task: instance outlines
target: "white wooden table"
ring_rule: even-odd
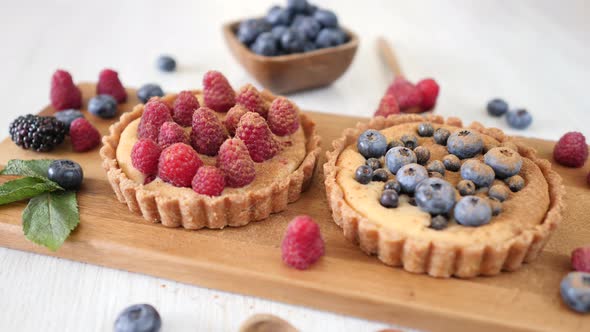
[[[291,96],[305,109],[361,116],[371,114],[391,77],[376,55],[375,39],[382,34],[394,44],[403,67],[411,79],[433,76],[441,83],[442,91],[437,110],[438,114],[459,116],[467,122],[476,120],[488,125],[507,129],[505,121],[485,116],[484,105],[491,97],[502,96],[512,105],[526,107],[534,116],[533,125],[526,131],[506,131],[512,134],[554,139],[571,130],[581,131],[590,138],[590,100],[588,93],[590,66],[590,39],[589,4],[584,1],[555,2],[551,1],[506,2],[436,1],[321,1],[317,4],[336,10],[343,24],[360,34],[361,45],[354,63],[346,75],[330,87]],[[224,21],[262,14],[275,1],[143,1],[5,0],[0,2],[0,102],[0,137],[5,137],[10,120],[22,114],[38,112],[48,101],[50,75],[59,67],[70,71],[76,81],[95,81],[102,67],[117,69],[125,85],[136,86],[149,82],[159,82],[167,92],[200,87],[202,74],[209,69],[220,69],[235,87],[252,80],[230,55],[222,39],[221,26]],[[0,331],[109,331],[118,312],[131,303],[146,302],[156,305],[163,318],[163,331],[235,331],[246,318],[255,313],[272,313],[285,318],[303,331],[375,331],[387,325],[309,309],[187,285],[156,278],[0,248]],[[178,73],[160,74],[154,67],[155,58],[162,53],[172,54],[179,63]]]

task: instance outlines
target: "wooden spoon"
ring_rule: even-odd
[[[405,76],[398,61],[395,53],[389,42],[383,37],[379,37],[377,40],[378,53],[379,53],[383,60],[394,75],[395,77],[400,76]]]
[[[240,332],[298,332],[298,330],[286,321],[276,316],[268,314],[256,314],[244,322],[240,328]]]

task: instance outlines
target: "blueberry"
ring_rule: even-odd
[[[137,92],[137,96],[139,100],[143,103],[147,103],[147,101],[151,98],[157,96],[157,97],[161,97],[165,94],[164,93],[162,89],[159,85],[155,84],[146,84],[142,86],[141,86]]]
[[[401,187],[398,181],[394,179],[395,180],[390,180],[385,183],[384,188],[384,189],[389,190],[394,190],[399,193],[401,191]]]
[[[418,163],[422,165],[426,164],[430,158],[430,153],[429,149],[423,146],[419,146],[414,149],[414,153],[416,154],[417,162]]]
[[[388,180],[389,176],[389,174],[387,170],[383,168],[381,168],[374,171],[373,174],[372,180],[375,181],[385,182]]]
[[[433,160],[426,165],[426,169],[430,172],[436,172],[442,175],[446,174],[445,173],[445,168],[443,162],[442,162],[439,160]]]
[[[424,123],[419,124],[418,129],[418,134],[422,137],[428,137],[433,136],[434,130],[433,126],[429,123],[426,122]]]
[[[69,133],[69,129],[70,125],[75,119],[84,117],[81,111],[73,109],[67,109],[69,110],[60,111],[56,113],[54,115],[57,120],[65,124],[66,125],[66,129]]]
[[[51,162],[48,169],[48,178],[58,184],[63,188],[67,190],[78,190],[83,182],[83,171],[80,165],[74,161],[68,160],[56,160]]]
[[[265,56],[274,56],[278,54],[278,45],[277,41],[274,36],[271,32],[264,32],[259,35],[254,43],[252,44],[251,49],[254,53]]]
[[[448,130],[444,128],[437,128],[433,135],[435,142],[440,145],[444,145],[446,146],[448,138],[449,138],[450,134],[449,130]]]
[[[562,280],[560,284],[560,293],[563,300],[571,309],[581,313],[586,313],[590,312],[590,273],[584,272],[569,272]]]
[[[317,49],[317,47],[314,43],[310,41],[306,41],[304,44],[303,52],[309,52],[313,51]]]
[[[398,206],[399,202],[399,195],[397,191],[389,189],[387,189],[382,192],[380,199],[380,204],[385,207],[388,208],[395,208]]]
[[[474,183],[472,181],[468,180],[462,180],[457,183],[456,187],[458,191],[461,196],[466,196],[475,194],[476,187]]]
[[[404,196],[408,197],[408,204],[412,205],[413,206],[417,206],[416,202],[414,197],[411,197],[406,195]]]
[[[395,147],[387,151],[385,158],[385,163],[390,172],[394,174],[403,166],[409,164],[417,162],[417,158],[415,153],[411,150],[405,147]]]
[[[507,185],[512,192],[517,192],[521,190],[524,186],[524,180],[521,176],[517,175],[508,178],[504,180]]]
[[[488,114],[492,116],[499,117],[505,114],[508,110],[508,105],[504,100],[497,98],[488,102],[487,106],[487,110]]]
[[[336,28],[338,25],[338,19],[337,17],[332,11],[323,9],[319,9],[313,14],[314,18],[324,27],[332,28]]]
[[[367,184],[371,181],[373,176],[373,172],[372,168],[366,165],[361,165],[363,166],[358,167],[355,173],[355,177],[356,181],[362,184]]]
[[[346,42],[346,35],[343,31],[339,29],[329,28],[325,28],[320,31],[315,40],[315,42],[318,48],[325,48],[337,46]]]
[[[397,180],[400,184],[402,192],[413,194],[417,185],[422,181],[428,179],[428,173],[424,167],[420,165],[415,163],[411,163],[403,166],[397,171],[396,176]]]
[[[314,40],[317,36],[321,30],[321,26],[319,22],[312,17],[305,16],[292,25],[291,27],[301,32],[306,38],[310,40]]]
[[[430,178],[420,182],[417,186],[415,192],[415,199],[417,204],[422,210],[432,214],[445,214],[449,212],[455,203],[455,191],[453,186],[447,181],[437,178]]]
[[[404,134],[400,139],[404,146],[412,150],[418,146],[417,137],[413,135],[408,134]]]
[[[366,158],[378,158],[382,156],[386,153],[387,149],[387,142],[385,136],[376,130],[371,129],[362,133],[359,137],[357,141],[357,147],[359,152]]]
[[[170,72],[175,71],[176,67],[176,63],[175,59],[170,56],[166,55],[162,55],[157,58],[156,65],[159,70],[166,72]]]
[[[239,40],[244,44],[248,46],[253,43],[260,34],[271,30],[271,26],[266,20],[262,19],[249,19],[241,22],[238,28],[237,35]]]
[[[462,129],[457,131],[450,135],[447,141],[447,148],[450,153],[455,155],[461,159],[470,158],[475,156],[481,152],[483,148],[483,141],[481,137],[478,133],[466,129]]]
[[[489,197],[488,200],[492,210],[492,215],[495,216],[499,215],[502,211],[502,203],[497,199],[493,197]]]
[[[286,26],[291,24],[291,21],[293,12],[284,8],[278,6],[274,6],[269,10],[265,19],[270,24],[274,27],[279,26]]]
[[[518,129],[524,129],[530,126],[532,122],[532,117],[530,113],[524,109],[520,109],[508,112],[506,118],[508,125],[513,128]]]
[[[444,179],[444,176],[440,173],[438,172],[428,171],[428,174],[430,178],[435,178]]]
[[[488,191],[488,196],[495,198],[499,201],[502,202],[508,198],[509,192],[508,188],[505,186],[501,184],[496,184],[492,186],[491,186]]]
[[[287,26],[279,25],[272,28],[271,32],[277,41],[281,39],[282,35],[288,30],[288,27]]]
[[[93,114],[102,118],[112,118],[116,115],[117,109],[117,103],[115,99],[110,95],[102,94],[91,98],[88,104],[88,111]]]
[[[457,171],[461,168],[461,163],[458,157],[454,155],[450,154],[443,157],[442,161],[445,168],[450,171]]]
[[[315,12],[319,11],[317,6],[310,3],[308,3],[308,5],[305,11],[304,10],[304,14],[310,16],[314,16]]]
[[[160,330],[161,326],[161,319],[159,314],[155,308],[148,304],[137,304],[129,307],[119,314],[114,325],[114,332],[156,332]]]
[[[493,169],[487,165],[475,159],[471,159],[464,162],[460,169],[462,179],[471,180],[478,187],[486,187],[490,186],[493,182],[495,175]]]
[[[493,169],[495,173],[498,178],[506,178],[518,174],[521,168],[523,162],[521,156],[515,151],[509,148],[505,147],[496,147],[489,150],[484,156],[484,162]]]
[[[287,8],[294,10],[296,12],[302,13],[306,11],[307,10],[309,5],[307,1],[308,0],[287,0]]]
[[[399,147],[397,146],[403,147],[404,145],[401,141],[397,140],[392,140],[392,141],[388,143],[387,150],[389,150],[395,147]]]
[[[431,218],[431,222],[429,226],[429,228],[431,228],[435,230],[441,230],[447,227],[448,225],[448,220],[445,216],[441,215],[437,215]]]
[[[303,52],[306,40],[304,35],[298,30],[290,28],[284,32],[280,39],[280,44],[283,50],[289,53],[298,53]]]
[[[480,226],[489,223],[492,216],[492,210],[490,205],[487,200],[481,198],[476,196],[465,196],[459,200],[454,209],[454,216],[458,223],[465,226]]]
[[[370,167],[374,170],[375,170],[382,167],[381,161],[379,159],[375,158],[370,158],[366,160],[366,165]]]

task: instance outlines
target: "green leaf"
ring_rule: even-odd
[[[49,166],[54,160],[47,159],[33,160],[19,160],[15,159],[9,161],[6,167],[0,173],[0,175],[17,175],[26,176],[41,177],[46,178]]]
[[[44,246],[54,251],[60,247],[69,235],[72,230],[75,229],[79,222],[79,214],[76,197],[76,193],[72,191],[46,193],[35,197],[30,200],[22,215],[23,223],[23,230],[26,237],[33,242]]]
[[[58,190],[63,190],[60,186],[52,181],[36,177],[26,177],[13,180],[0,185],[0,205],[14,202],[33,197],[43,193]]]

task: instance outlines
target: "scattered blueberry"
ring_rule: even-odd
[[[454,216],[458,223],[465,226],[480,226],[489,223],[492,216],[492,210],[489,203],[486,200],[476,196],[465,196],[459,200],[454,209]]]
[[[146,84],[142,86],[141,86],[137,92],[137,96],[139,100],[143,103],[147,103],[147,101],[151,98],[157,96],[157,97],[161,97],[165,94],[164,93],[162,89],[159,85],[155,84]]]
[[[495,198],[499,201],[501,202],[505,201],[508,197],[509,193],[509,191],[507,187],[501,184],[495,184],[489,188],[488,195],[490,197]]]
[[[324,27],[332,28],[336,28],[338,25],[338,21],[337,17],[332,11],[323,9],[318,9],[314,14],[314,18]]]
[[[499,215],[502,211],[502,203],[497,199],[493,197],[489,197],[489,199],[488,200],[492,210],[492,215],[495,216]]]
[[[376,130],[371,129],[362,133],[359,137],[357,143],[357,147],[359,152],[366,158],[378,158],[382,156],[386,153],[387,149],[387,142],[385,136]]]
[[[375,181],[385,182],[388,180],[389,176],[389,174],[387,170],[383,168],[376,169],[378,170],[373,171],[373,175],[372,180]]]
[[[306,38],[310,40],[314,40],[317,36],[321,30],[321,26],[319,22],[315,19],[313,17],[305,16],[292,25],[292,29],[293,28],[301,32]]]
[[[58,184],[63,188],[67,190],[78,190],[82,184],[83,178],[83,171],[80,165],[74,161],[68,160],[56,160],[51,162],[48,170],[48,178]]]
[[[445,173],[445,167],[442,161],[438,160],[433,160],[426,165],[426,169],[430,172],[436,172],[442,175],[446,174]]]
[[[373,170],[374,170],[378,169],[382,167],[381,161],[377,158],[370,158],[366,160],[366,165],[370,166]]]
[[[387,189],[382,192],[380,199],[380,204],[385,207],[390,208],[395,208],[398,206],[399,202],[399,195],[397,191],[389,189]]]
[[[88,111],[93,114],[102,118],[112,118],[116,115],[117,109],[117,102],[111,95],[102,94],[91,98],[88,104]]]
[[[271,32],[264,32],[259,35],[254,43],[252,44],[251,49],[254,53],[265,56],[272,56],[277,55],[278,51],[278,45],[277,41],[274,36]]]
[[[119,314],[114,325],[114,332],[156,332],[160,330],[161,326],[161,319],[159,314],[155,308],[148,304],[137,304],[129,307]]]
[[[398,146],[402,147],[405,145],[400,141],[395,139],[388,143],[387,150],[389,150],[395,147],[399,147]]]
[[[521,156],[515,151],[509,148],[505,147],[496,147],[489,150],[484,156],[484,162],[493,169],[497,177],[502,179],[518,174],[521,168],[523,162]]]
[[[159,70],[166,72],[170,72],[175,71],[176,67],[176,63],[175,59],[170,56],[166,55],[162,55],[160,56],[159,56],[156,62],[156,65]]]
[[[417,158],[415,153],[411,150],[405,147],[395,147],[387,151],[385,158],[385,163],[388,170],[394,175],[402,166],[413,163],[417,163]]]
[[[358,167],[355,173],[355,177],[356,181],[362,184],[367,184],[371,181],[373,176],[373,172],[372,168],[366,165],[361,165],[363,166]]]
[[[418,134],[422,137],[428,137],[433,136],[434,130],[433,126],[429,123],[426,122],[424,123],[419,124],[418,129]]]
[[[271,26],[266,20],[262,19],[249,19],[241,22],[238,28],[237,35],[239,40],[244,44],[248,46],[256,40],[256,39],[261,33],[271,31]]]
[[[448,220],[445,216],[441,215],[437,215],[431,218],[431,222],[429,228],[431,228],[435,230],[441,230],[447,227],[448,225]]]
[[[461,163],[458,157],[454,155],[450,154],[443,157],[442,161],[445,168],[450,171],[457,171],[461,168]]]
[[[519,109],[517,110],[508,112],[506,118],[508,125],[513,128],[518,129],[524,129],[530,126],[532,122],[532,118],[531,114],[527,111],[523,109]]]
[[[468,180],[462,180],[457,183],[456,187],[458,191],[461,196],[466,196],[475,194],[476,187],[474,183],[472,181]]]
[[[418,163],[422,165],[426,164],[430,158],[430,153],[429,149],[423,146],[419,146],[415,148],[413,152],[416,154],[417,162]]]
[[[284,33],[288,30],[288,28],[287,26],[279,25],[274,27],[273,27],[271,31],[272,35],[274,36],[277,41],[279,41]]]
[[[581,313],[586,313],[590,312],[590,273],[584,272],[569,272],[562,280],[560,284],[560,293],[563,300],[571,309]]]
[[[505,114],[508,110],[508,105],[504,100],[497,98],[488,102],[487,106],[487,110],[488,114],[492,116],[499,117]]]
[[[73,109],[67,109],[69,110],[60,111],[56,113],[54,115],[57,120],[65,124],[67,132],[69,132],[69,129],[70,125],[75,119],[84,117],[81,111]]]
[[[461,159],[470,158],[475,156],[481,152],[483,148],[483,141],[480,135],[470,130],[464,129],[457,131],[450,135],[447,141],[447,148],[450,153],[455,155]]]
[[[428,173],[424,167],[420,165],[415,163],[411,163],[403,166],[397,171],[396,176],[397,180],[400,184],[402,192],[410,194],[414,193],[416,186],[422,181],[428,179]]]
[[[493,169],[487,165],[475,159],[471,159],[464,162],[460,169],[462,179],[471,180],[478,187],[489,187],[493,182],[495,175]]]
[[[444,128],[437,128],[433,135],[435,142],[440,145],[444,145],[446,146],[448,138],[449,138],[450,134],[449,130],[448,130]]]
[[[504,180],[512,192],[517,192],[521,190],[524,186],[524,180],[521,176],[517,175],[514,175],[514,176],[507,178]]]
[[[453,186],[448,182],[444,180],[436,178],[430,178],[422,181],[418,184],[415,190],[415,199],[417,204],[422,210],[432,214],[445,214],[449,212],[455,203],[455,191]]]
[[[384,189],[387,190],[394,190],[399,193],[401,191],[401,187],[398,181],[394,179],[395,180],[390,180],[385,183]]]
[[[290,28],[282,34],[280,41],[280,44],[283,50],[284,50],[288,53],[298,53],[303,52],[306,40],[305,36],[298,30]]]
[[[417,137],[413,135],[407,134],[403,134],[400,140],[404,145],[404,146],[412,150],[418,146]]]
[[[273,6],[269,11],[265,19],[270,24],[274,27],[279,26],[286,26],[291,24],[292,15],[292,11],[287,10],[286,8],[282,8],[278,6]]]
[[[347,36],[342,30],[333,28],[323,28],[319,33],[315,41],[316,45],[320,48],[325,48],[337,46],[345,43]]]

